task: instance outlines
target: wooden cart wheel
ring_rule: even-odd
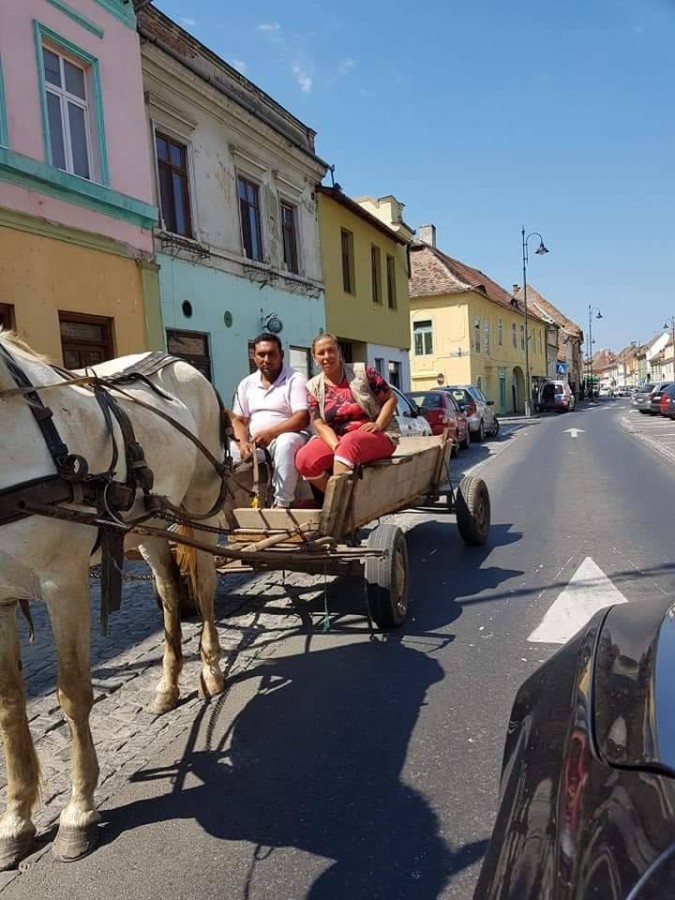
[[[491,513],[489,492],[485,483],[482,479],[476,476],[468,475],[462,479],[456,491],[455,506],[458,530],[465,543],[469,545],[481,545],[485,543],[489,534]]]
[[[384,524],[375,528],[371,533],[368,540],[368,548],[388,551],[386,556],[377,558],[367,558],[365,562],[364,577],[366,581],[368,602],[371,615],[375,623],[381,628],[389,628],[402,624],[406,618],[408,607],[408,557],[405,536],[399,527],[389,524]]]

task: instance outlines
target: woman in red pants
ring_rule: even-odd
[[[337,338],[329,334],[322,334],[313,340],[312,353],[320,373],[308,382],[309,412],[317,436],[297,452],[295,463],[300,474],[320,491],[324,491],[330,475],[348,472],[358,465],[389,457],[393,454],[399,437],[399,430],[393,417],[396,406],[396,398],[384,379],[373,369],[361,363],[347,364],[343,361]]]

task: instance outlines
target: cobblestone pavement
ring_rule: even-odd
[[[122,609],[110,617],[108,637],[98,633],[99,588],[94,580],[92,587],[92,677],[95,701],[91,716],[91,727],[101,769],[96,804],[102,805],[135,772],[192,725],[201,701],[198,697],[200,621],[196,618],[183,622],[183,651],[185,663],[181,678],[182,699],[177,708],[162,717],[148,711],[161,672],[162,638],[161,617],[144,563],[127,563],[124,570],[131,578],[125,585]],[[283,585],[281,573],[266,573],[260,576],[233,576],[220,578],[216,602],[216,620],[223,654],[222,667],[227,677],[248,668],[288,632],[306,626],[307,617],[298,613],[297,602],[324,596],[324,582],[317,588],[317,578],[288,572]],[[69,794],[70,742],[68,728],[56,697],[56,663],[47,609],[41,604],[32,604],[36,636],[33,644],[28,643],[28,631],[22,616],[20,625],[23,669],[28,699],[28,719],[40,762],[42,778],[41,797],[33,818],[43,842],[24,866],[34,863],[48,848],[54,826]],[[0,757],[0,805],[4,807],[6,784],[4,758]],[[19,872],[0,872],[0,893]]]
[[[148,711],[161,672],[162,638],[161,617],[144,563],[126,563],[127,578],[121,611],[110,616],[108,637],[101,636],[98,629],[99,589],[96,580],[92,585],[92,677],[95,701],[91,716],[91,727],[101,770],[96,797],[99,807],[129,778],[191,726],[202,702],[198,697],[200,621],[196,618],[183,623],[184,668],[181,677],[182,700],[176,709],[161,717]],[[223,654],[222,666],[226,679],[249,668],[262,656],[273,652],[274,645],[290,633],[322,627],[325,612],[323,599],[328,598],[332,615],[335,611],[335,598],[340,592],[330,590],[332,580],[300,574],[274,573],[220,577],[214,610]],[[56,664],[49,619],[44,605],[32,604],[36,635],[34,643],[29,645],[27,625],[20,616],[23,671],[27,690],[29,723],[41,765],[42,793],[34,818],[39,837],[38,851],[21,865],[29,866],[48,850],[58,816],[67,801],[69,787],[70,745],[68,728],[56,698]],[[482,469],[486,462],[506,448],[515,429],[505,429],[499,440],[473,447],[453,463],[453,478],[457,479],[469,470]],[[419,513],[405,513],[389,518],[405,530],[422,521]],[[4,760],[0,755],[0,809],[4,808],[6,782]],[[350,612],[362,613],[361,591],[352,591]],[[0,893],[19,872],[0,873]]]

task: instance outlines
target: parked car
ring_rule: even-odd
[[[432,433],[431,428],[425,417],[421,413],[418,407],[413,403],[397,388],[390,385],[391,389],[395,394],[397,401],[397,405],[395,415],[402,436],[430,436]]]
[[[486,435],[497,435],[499,431],[499,422],[492,408],[495,401],[487,400],[481,389],[474,385],[450,385],[438,389],[449,392],[455,400],[466,417],[472,437],[479,441],[483,441]]]
[[[605,398],[614,399],[615,395],[614,388],[607,386],[601,386],[598,392],[598,396],[601,398]]]
[[[474,896],[475,900],[652,900],[675,896],[675,737],[672,712],[675,701],[675,621],[672,598],[643,597],[639,603],[624,603],[599,611],[584,628],[523,683],[515,699],[504,747],[499,809]]]
[[[661,382],[655,386],[649,397],[649,412],[653,415],[658,415],[661,411],[660,403],[662,394],[665,389],[674,382],[667,381],[665,382]]]
[[[661,415],[670,418],[675,418],[675,383],[672,383],[664,388],[661,393],[659,406]]]
[[[664,381],[654,383],[650,382],[639,387],[633,394],[631,398],[631,407],[638,410],[644,414],[650,414],[657,415],[660,411],[659,404],[661,391],[672,382]],[[658,396],[655,403],[652,402],[656,393]]]
[[[543,411],[554,411],[563,412],[572,411],[575,406],[575,397],[568,383],[564,381],[555,381],[545,383],[541,388],[539,394],[539,408]]]
[[[430,391],[418,392],[412,392],[406,395],[418,408],[429,424],[434,435],[440,435],[447,429],[453,445],[453,455],[461,447],[467,449],[470,444],[470,431],[466,417],[455,400],[449,392],[435,389]]]

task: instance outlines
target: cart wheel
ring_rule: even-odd
[[[374,621],[381,629],[401,625],[406,618],[408,606],[408,560],[407,547],[404,535],[399,527],[389,524],[384,524],[377,527],[370,535],[368,541],[368,549],[388,550],[387,557],[365,558],[364,577],[366,581],[369,610]]]
[[[490,527],[490,500],[488,490],[484,481],[476,476],[469,475],[463,478],[458,487],[456,494],[455,506],[458,530],[465,543],[469,545],[483,545],[487,539]]]

